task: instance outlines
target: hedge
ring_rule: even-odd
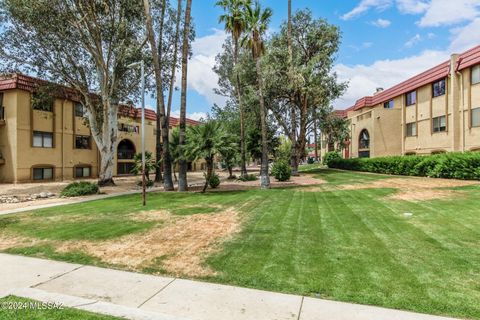
[[[425,156],[397,156],[373,158],[333,159],[329,162],[329,167],[339,169],[360,171],[384,174],[431,177],[436,178],[441,178],[471,180],[480,180],[480,152],[467,152],[465,153],[448,153]]]

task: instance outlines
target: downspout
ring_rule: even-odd
[[[65,104],[66,100],[65,98],[62,102],[62,112],[61,131],[61,153],[62,173],[62,181],[64,181],[65,177],[64,170],[65,172],[65,160],[64,162],[65,156],[64,136],[65,126]]]
[[[456,73],[460,76],[461,84],[460,82],[461,94],[461,102],[462,122],[462,152],[465,152],[466,144],[466,140],[465,127],[466,129],[465,122],[465,108],[464,89],[464,80],[463,73],[457,70]]]

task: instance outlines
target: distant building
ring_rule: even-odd
[[[36,86],[41,80],[20,74],[14,74],[0,78],[0,182],[20,182],[66,180],[97,177],[100,156],[90,130],[85,121],[82,105],[77,100],[74,89],[59,86],[63,96],[52,99],[52,105],[47,105],[37,108],[32,105],[32,96]],[[140,130],[141,126],[140,110],[132,107],[121,106],[119,111],[118,128],[119,132],[117,148],[115,159],[114,175],[129,175],[133,165],[133,156],[141,150]],[[156,112],[147,109],[145,129],[146,138],[146,150],[155,154]],[[189,170],[199,170],[204,168],[204,162],[189,163]],[[179,119],[170,117],[170,129],[178,125]],[[196,125],[200,122],[188,119],[187,125]]]
[[[450,60],[411,78],[393,87],[384,90],[379,88],[374,95],[361,98],[355,105],[345,110],[338,112],[349,120],[351,141],[344,153],[344,157],[374,157],[396,155],[423,155],[456,151],[480,151],[480,45],[461,54],[452,54]],[[322,145],[322,156],[329,150],[329,145]]]

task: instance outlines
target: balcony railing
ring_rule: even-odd
[[[135,152],[130,150],[118,150],[117,155],[117,159],[122,160],[132,160],[134,158],[135,154]]]

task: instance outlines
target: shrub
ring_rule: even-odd
[[[288,162],[284,160],[281,160],[274,163],[271,171],[273,176],[279,181],[287,181],[290,179],[291,175],[291,168]]]
[[[215,173],[213,173],[209,180],[209,184],[211,188],[215,189],[216,188],[220,185],[220,180],[219,176]]]
[[[480,180],[480,153],[467,152],[465,153],[448,153],[425,156],[400,156],[373,158],[339,159],[332,159],[328,165],[331,168],[379,173],[386,174],[420,176],[439,178],[474,180]]]
[[[96,194],[99,192],[99,188],[97,184],[84,181],[80,182],[75,182],[71,183],[64,188],[61,193],[61,196],[68,197],[73,197],[89,195]]]
[[[154,187],[155,183],[153,180],[146,180],[146,186],[147,188],[151,188]],[[141,180],[137,182],[137,186],[142,187],[142,183],[143,183]]]
[[[342,159],[341,155],[337,152],[335,151],[331,151],[326,153],[323,159],[323,164],[329,166],[329,163],[334,160],[338,159]]]
[[[314,164],[315,162],[314,158],[310,157],[307,159],[307,164]]]
[[[239,177],[238,180],[245,182],[248,181],[256,181],[258,179],[256,175],[254,174],[247,174],[247,175]]]

